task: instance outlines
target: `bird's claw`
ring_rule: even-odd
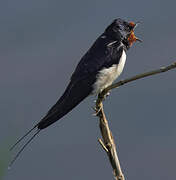
[[[110,92],[107,92],[105,96],[105,98],[109,96],[110,94]]]
[[[92,107],[92,109],[96,112],[92,114],[94,115],[92,116],[98,116],[98,115],[102,108],[102,106],[97,107],[99,108],[95,107]],[[107,99],[105,98],[108,97],[110,94],[110,92],[108,92],[104,95],[103,100]],[[97,101],[98,100],[94,100],[95,104]]]
[[[103,97],[103,102],[110,94],[109,90]]]

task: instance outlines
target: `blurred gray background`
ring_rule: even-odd
[[[73,1],[65,0],[0,0],[0,90],[0,112],[1,116],[0,135],[0,176],[5,180],[35,180],[40,179],[44,180],[67,179],[75,180],[104,179],[113,179],[112,170],[105,153],[97,142],[100,135],[97,118],[92,116],[95,97],[89,97],[60,121],[43,131],[18,159],[10,171],[7,171],[7,165],[10,159],[14,156],[16,151],[10,155],[8,151],[9,146],[15,142],[17,138],[21,136],[36,123],[40,120],[61,95],[69,81],[71,75],[79,60],[97,38],[111,22],[115,18],[119,17],[131,21],[143,21],[136,30],[136,35],[143,39],[143,43],[136,43],[128,52],[127,62],[123,73],[120,78],[121,79],[169,64],[176,60],[176,51],[175,46],[176,38],[175,9],[176,1],[152,0],[145,1],[137,0],[128,0],[124,1],[112,0]],[[175,98],[176,86],[175,81],[176,69],[166,73],[134,82],[112,91],[105,103],[105,110],[118,147],[118,151],[121,163],[126,179],[140,179],[144,180],[165,179],[175,179],[176,143]]]

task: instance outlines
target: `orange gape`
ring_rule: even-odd
[[[130,44],[131,47],[133,43],[136,42],[137,39],[135,35],[133,30],[132,29],[130,36],[129,35],[128,40]]]

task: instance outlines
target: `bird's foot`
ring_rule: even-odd
[[[103,93],[98,94],[98,99],[101,99],[99,100],[103,101],[110,95],[110,91],[107,91],[109,92]]]
[[[102,104],[100,105],[100,103],[101,101],[104,101],[110,95],[110,92],[108,92],[104,95],[102,97],[98,96],[98,99],[97,100],[94,100],[95,104],[96,104],[96,107],[92,107],[93,110],[95,111],[95,113],[93,113],[94,116],[98,116],[102,108]],[[99,97],[101,99],[100,102],[98,100],[99,100]],[[100,94],[99,95],[100,95]]]
[[[110,94],[109,90],[103,97],[102,100],[104,101]]]
[[[107,92],[104,99],[108,97],[110,94],[110,92]]]

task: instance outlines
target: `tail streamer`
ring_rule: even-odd
[[[28,140],[18,152],[15,156],[10,163],[8,167],[8,169],[10,169],[19,156],[23,151],[28,144],[37,136],[35,135],[38,135],[41,130],[42,129],[38,129],[36,133]],[[10,149],[11,150],[23,139],[33,130],[36,126],[33,128],[21,138],[17,141],[18,142],[14,144]]]

